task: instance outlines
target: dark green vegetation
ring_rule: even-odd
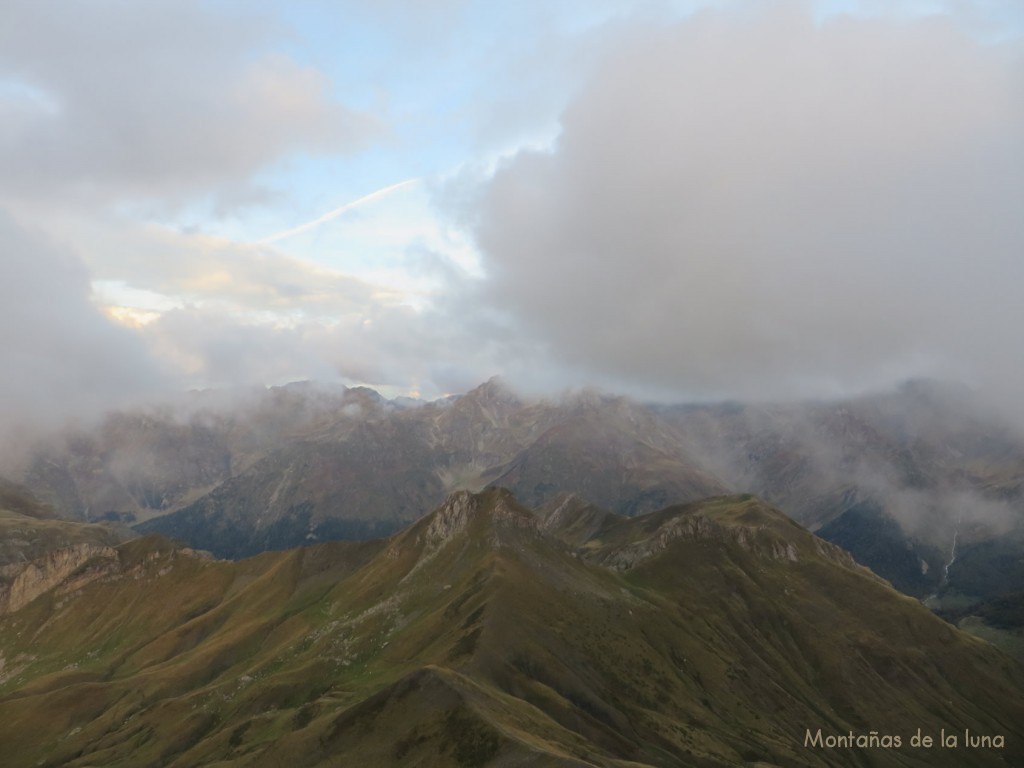
[[[303,502],[285,510],[265,526],[253,529],[243,517],[225,513],[219,498],[207,497],[199,507],[190,507],[177,514],[157,519],[135,527],[139,533],[158,533],[189,544],[193,547],[211,552],[217,557],[239,559],[270,550],[281,550],[308,544],[315,541],[346,540],[362,540],[386,536],[400,528],[402,523],[392,520],[350,520],[327,517],[314,522],[312,502]]]
[[[987,640],[1024,662],[1024,591],[992,598],[978,602],[976,599],[955,595],[939,602],[937,613],[944,618],[963,629]]]
[[[207,561],[151,537],[121,544],[113,558],[81,566],[98,577],[79,587],[56,587],[0,620],[0,735],[5,765],[16,766],[527,766],[918,766],[1024,765],[1024,668],[989,645],[956,630],[757,498],[743,495],[716,498],[631,519],[605,513],[570,498],[534,514],[498,488],[478,495],[460,491],[431,514],[386,540],[330,543],[233,562]],[[953,750],[809,749],[802,745],[807,727],[828,733],[963,730],[1006,737],[1004,749]]]
[[[958,548],[956,560],[949,568],[949,579],[960,591],[986,599],[992,599],[1006,594],[1006,584],[1024,585],[1024,529],[1011,531],[998,539],[966,544]]]
[[[878,505],[868,502],[858,502],[818,530],[819,536],[855,554],[857,561],[882,574],[900,591],[914,595],[924,595],[935,591],[941,587],[948,554],[940,551],[936,547],[910,542],[898,522],[884,513]]]

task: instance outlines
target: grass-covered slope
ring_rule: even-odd
[[[585,525],[572,525],[569,506],[540,517],[518,505],[507,491],[496,489],[477,495],[461,492],[411,527],[384,541],[329,544],[233,562],[207,561],[149,538],[120,546],[115,563],[84,564],[104,571],[82,588],[57,587],[0,621],[0,740],[11,766],[478,766],[807,766],[1020,765],[1024,759],[1024,669],[989,645],[959,632],[754,497],[722,497],[628,520],[581,507]],[[804,746],[806,729],[836,734],[963,732],[1003,735],[1002,749],[831,749]]]

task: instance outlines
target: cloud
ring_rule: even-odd
[[[156,225],[131,225],[124,222],[112,222],[103,216],[72,220],[59,230],[68,238],[83,245],[94,279],[122,283],[131,289],[167,298],[177,304],[211,305],[246,316],[275,314],[281,322],[358,313],[372,304],[398,302],[399,293],[264,245],[242,243],[199,232],[183,232]],[[109,303],[115,297],[104,297]]]
[[[1024,377],[1024,363],[1014,352],[1024,313],[1016,294],[1024,276],[1024,95],[1021,47],[984,45],[963,34],[945,17],[895,22],[838,17],[821,26],[785,5],[763,14],[702,13],[669,28],[638,31],[610,50],[605,63],[562,116],[562,132],[553,151],[521,151],[472,196],[468,212],[488,277],[481,301],[507,313],[521,332],[548,345],[553,356],[602,381],[693,396],[772,396],[834,393],[877,386],[914,374],[947,375],[990,383]]]
[[[232,17],[211,11],[198,1],[84,2],[54,7],[53,3],[12,0],[4,4],[4,24],[0,26],[0,94],[0,195],[51,198],[56,195],[80,202],[105,202],[128,198],[176,199],[224,187],[231,198],[239,196],[238,182],[289,151],[335,151],[356,148],[380,130],[371,118],[330,101],[328,80],[319,72],[267,47],[279,35],[268,22],[254,15]]]
[[[456,313],[377,304],[364,307],[362,311],[333,319],[313,319],[287,327],[256,320],[246,322],[236,314],[213,307],[188,306],[168,311],[140,328],[139,333],[156,355],[183,372],[185,386],[206,387],[283,383],[303,379],[373,385],[394,396],[415,390],[427,397],[465,391],[503,369],[505,345],[496,339],[487,342]]]
[[[0,209],[0,346],[3,350],[4,375],[0,381],[0,429],[9,439],[15,430],[59,425],[67,417],[90,415],[103,408],[126,404],[161,391],[166,375],[137,336],[107,320],[91,303],[88,274],[74,254],[53,244],[43,236],[22,226]],[[8,440],[8,448],[18,441]]]
[[[360,148],[383,131],[372,118],[335,102],[331,84],[320,70],[279,52],[290,49],[279,20],[254,14],[254,5],[90,0],[57,9],[51,2],[6,2],[0,33],[0,205],[17,217],[0,219],[0,294],[7,379],[0,388],[7,413],[24,425],[47,427],[179,387],[274,383],[303,378],[343,379],[439,394],[469,388],[497,371],[502,346],[479,338],[481,325],[459,307],[460,256],[432,251],[441,230],[404,236],[396,222],[364,216],[352,241],[358,246],[377,239],[391,249],[384,257],[353,247],[350,254],[321,237],[322,264],[293,256],[267,244],[246,243],[156,223],[174,219],[204,221],[204,213],[269,199],[258,174],[294,153],[338,153]],[[392,289],[328,266],[346,261],[382,282],[395,272],[417,273]],[[435,284],[448,282],[444,308],[427,306]],[[356,204],[401,189],[415,189],[411,180],[375,193]],[[434,38],[426,36],[419,55],[426,57]],[[401,304],[419,291],[417,309]],[[423,25],[410,24],[407,33],[423,34]],[[321,219],[351,210],[350,204]],[[14,422],[2,416],[0,430]],[[356,67],[354,78],[370,79]]]
[[[510,13],[512,32],[486,13],[483,36],[462,44],[478,22],[475,6],[453,1],[428,24],[356,2],[345,33],[372,32],[368,61],[334,77],[289,55],[280,21],[254,13],[255,5],[90,0],[64,8],[13,0],[0,27],[0,203],[48,234],[45,240],[15,227],[10,238],[49,272],[17,268],[39,331],[18,348],[22,367],[59,380],[64,355],[72,381],[105,359],[92,402],[108,403],[156,384],[203,386],[332,377],[435,394],[464,390],[498,372],[527,390],[584,384],[675,396],[771,396],[851,390],[923,373],[1019,382],[1024,366],[1012,352],[1024,310],[1014,293],[1024,274],[1022,78],[1020,48],[980,45],[947,18],[854,20],[837,16],[821,27],[797,12],[703,13],[665,28],[666,14],[608,3]],[[353,212],[334,227],[315,226],[361,203],[345,205],[314,221],[307,207],[254,228],[251,220],[219,221],[220,231],[282,242],[245,243],[153,222],[209,220],[204,214],[271,199],[259,179],[301,180],[310,174],[259,176],[292,154],[356,150],[384,131],[372,118],[335,102],[333,91],[383,88],[380,109],[393,115],[399,140],[471,156],[437,199],[456,206],[475,237],[482,263],[416,205],[438,183],[421,167],[391,169],[393,180],[415,172],[424,184],[383,188],[366,199],[397,192],[383,204]],[[493,152],[541,131],[562,98],[580,84],[551,150],[518,152],[493,172]],[[466,89],[476,95],[472,107],[436,113],[419,102],[445,103]],[[415,70],[427,59],[451,74],[422,90]],[[47,287],[28,278],[52,280],[60,306],[38,311]],[[380,159],[371,153],[352,162],[354,176]],[[294,12],[297,26],[334,19]],[[506,38],[497,52],[487,43],[499,28]],[[34,405],[36,394],[28,383],[16,394]],[[332,180],[342,162],[316,172]]]

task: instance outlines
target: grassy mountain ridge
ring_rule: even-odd
[[[853,562],[844,552],[810,534],[753,496],[720,497],[629,520],[580,507],[583,524],[573,525],[570,508],[534,514],[502,488],[479,493],[457,492],[434,512],[385,540],[329,543],[232,562],[207,560],[149,538],[119,546],[116,567],[78,590],[53,590],[0,621],[0,738],[17,765],[328,766],[343,758],[379,765],[722,766],[759,762],[777,765],[1010,765],[1024,762],[1024,669],[991,647],[954,629]],[[824,750],[803,747],[805,728],[835,733],[956,729],[1003,734],[1008,742],[1002,751]]]

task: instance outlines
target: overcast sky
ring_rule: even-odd
[[[6,357],[0,391],[6,423],[93,411],[188,388],[322,379],[432,397],[465,390],[495,374],[534,389],[595,385],[648,398],[831,396],[884,387],[914,375],[953,378],[1015,395],[1024,384],[1024,300],[1024,5],[1016,1],[630,2],[623,0],[505,3],[460,0],[369,2],[6,0],[0,7],[0,315]]]

